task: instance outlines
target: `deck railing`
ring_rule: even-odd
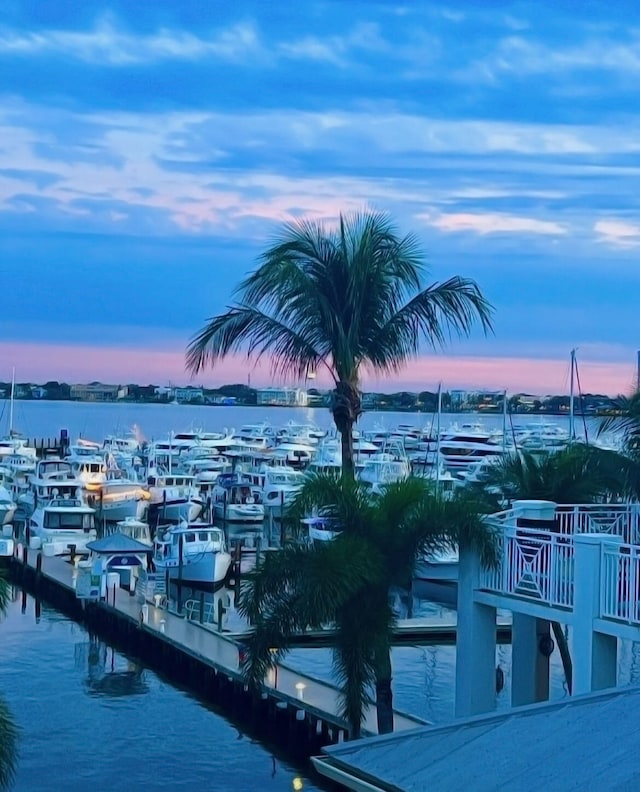
[[[548,605],[565,608],[571,608],[573,604],[573,544],[570,538],[548,531],[542,531],[526,528],[519,528],[515,530],[508,529],[499,539],[501,544],[499,565],[493,570],[486,570],[482,573],[481,588],[504,594],[529,598]]]
[[[556,520],[559,532],[564,534],[583,533],[608,533],[615,536],[620,536],[623,542],[631,544],[640,544],[640,504],[634,503],[623,504],[558,505],[556,509]]]
[[[600,612],[602,617],[619,620],[636,625],[640,625],[640,546],[627,544],[607,545],[602,546],[601,563]]]
[[[540,528],[532,527],[532,521],[526,519],[526,510],[516,507],[493,515],[488,519],[499,535],[499,564],[494,570],[484,570],[481,574],[480,587],[486,591],[504,595],[521,597],[554,607],[572,610],[574,591],[574,534],[609,534],[617,540],[602,545],[600,575],[600,616],[640,626],[640,504],[626,504],[557,505],[553,521],[541,520]]]

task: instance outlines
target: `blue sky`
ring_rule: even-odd
[[[152,3],[4,0],[0,17],[0,264],[4,289],[0,359],[22,379],[188,382],[182,358],[189,337],[212,315],[223,310],[234,288],[284,220],[304,215],[332,220],[339,212],[370,207],[390,212],[401,231],[414,231],[422,241],[428,264],[427,283],[458,274],[474,278],[495,308],[495,334],[454,342],[438,355],[425,355],[394,381],[367,379],[370,387],[491,387],[557,393],[566,388],[570,348],[577,347],[584,390],[614,393],[628,390],[634,377],[640,272],[639,159],[640,9],[635,2],[373,2],[209,2],[156,0]],[[246,378],[247,364],[234,360],[199,379],[212,384]],[[252,381],[268,383],[269,370],[257,368]]]

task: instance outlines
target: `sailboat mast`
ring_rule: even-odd
[[[435,469],[435,485],[436,493],[438,493],[440,488],[440,479],[441,461],[440,454],[441,432],[442,395],[442,384],[439,383],[438,391],[437,412],[436,437]]]
[[[15,381],[15,367],[13,367],[12,372],[12,379],[10,395],[10,401],[9,424],[9,437],[12,437],[13,429],[14,407]]]
[[[506,439],[507,433],[507,390],[505,389],[503,393],[503,409],[502,422],[503,454],[506,454],[507,448],[507,443]]]
[[[574,402],[574,391],[575,371],[576,359],[575,361],[576,350],[572,348],[571,353],[570,387],[569,421],[569,439],[572,443],[575,439]]]

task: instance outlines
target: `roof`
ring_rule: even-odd
[[[637,737],[640,726],[640,686],[577,697],[560,703],[531,705],[499,715],[481,716],[439,727],[429,727],[326,747],[323,756],[313,760],[320,772],[354,789],[420,791],[436,792],[463,789],[484,792],[503,790],[562,792],[575,789],[630,790],[640,786],[640,764],[637,757]]]
[[[87,543],[86,547],[93,552],[100,554],[114,553],[118,554],[137,553],[146,553],[151,551],[150,546],[136,540],[131,537],[121,533],[114,533],[99,539]]]

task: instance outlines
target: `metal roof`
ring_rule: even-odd
[[[152,548],[148,545],[138,541],[127,535],[120,533],[112,533],[100,539],[89,542],[86,546],[91,551],[99,554],[114,553],[118,554],[135,553],[144,553],[151,552]]]
[[[569,790],[634,790],[640,788],[640,760],[638,756],[638,742],[640,735],[640,687],[634,687],[587,695],[554,703],[537,704],[512,710],[505,714],[484,715],[438,727],[429,727],[326,747],[323,755],[312,760],[318,771],[354,790],[401,790],[405,792],[465,790],[469,792],[495,792],[499,790],[562,792]]]

